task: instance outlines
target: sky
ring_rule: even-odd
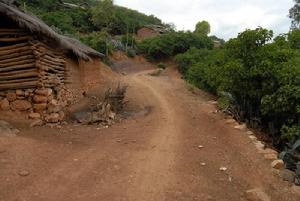
[[[189,30],[193,31],[197,22],[204,20],[208,21],[211,26],[211,35],[215,35],[226,40],[237,36],[237,34],[243,31],[247,28],[253,29],[259,26],[273,30],[275,34],[286,33],[290,27],[290,20],[288,16],[289,9],[294,5],[293,0],[114,0],[115,4],[137,10],[149,15],[152,14],[163,20],[166,24],[171,22],[175,24],[178,30]]]

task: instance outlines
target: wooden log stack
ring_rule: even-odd
[[[33,52],[36,58],[36,65],[38,69],[39,75],[39,81],[38,86],[43,87],[57,87],[62,86],[65,84],[66,78],[66,60],[63,54],[53,49],[38,41],[34,41],[33,40],[32,45]]]
[[[66,82],[67,73],[66,68],[66,58],[64,57],[64,53],[59,50],[51,48],[44,43],[36,39],[33,39],[28,32],[20,29],[0,29],[0,110],[14,110],[27,111],[31,113],[39,113],[44,120],[50,116],[52,117],[51,122],[55,121],[58,119],[53,120],[53,116],[58,116],[58,108],[62,105],[59,100],[59,97],[54,94],[60,94],[58,90],[63,89]],[[63,114],[59,114],[59,119],[62,119]],[[51,91],[57,91],[54,93]]]
[[[13,29],[0,29],[0,86],[0,90],[21,89],[31,88],[36,86],[39,78],[37,69],[35,65],[35,60],[31,46],[28,41],[29,41],[31,37],[21,30]]]
[[[62,52],[49,47],[41,41],[33,40],[29,33],[21,29],[0,29],[0,90],[25,89],[39,87],[56,87],[65,84],[66,70],[66,60]]]

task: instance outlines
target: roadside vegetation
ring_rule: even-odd
[[[233,112],[239,120],[247,122],[250,126],[254,127],[258,126],[268,130],[272,135],[274,142],[290,141],[294,141],[300,137],[300,82],[299,78],[300,72],[300,57],[299,46],[296,41],[300,41],[300,31],[296,30],[284,35],[273,38],[273,32],[262,28],[258,28],[255,30],[247,30],[225,44],[224,48],[211,50],[207,49],[199,49],[193,48],[182,54],[176,55],[176,60],[179,65],[180,70],[186,80],[190,83],[198,87],[219,95],[225,102],[232,105]]]
[[[253,30],[245,30],[236,37],[226,42],[214,36],[208,37],[210,30],[210,26],[208,22],[204,21],[197,23],[196,27],[194,32],[175,32],[144,40],[139,45],[140,50],[150,59],[159,60],[174,57],[179,66],[179,70],[188,83],[215,94],[219,96],[220,105],[230,112],[240,121],[245,122],[251,127],[260,128],[269,133],[273,140],[274,144],[280,146],[289,142],[293,143],[300,138],[300,50],[300,29],[299,31],[300,11],[299,0],[295,0],[296,4],[290,11],[290,16],[292,20],[292,27],[289,33],[274,37],[273,31],[265,29],[260,27]],[[219,41],[220,46],[213,48],[213,42]]]

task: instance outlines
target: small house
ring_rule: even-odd
[[[32,113],[43,115],[49,118],[60,115],[62,119],[64,114],[58,114],[63,110],[60,108],[65,107],[78,99],[82,92],[81,90],[90,79],[95,76],[101,67],[101,59],[104,55],[83,44],[78,40],[58,34],[41,20],[32,14],[22,11],[15,6],[3,0],[0,3],[0,104],[0,110],[14,110],[25,111]]]

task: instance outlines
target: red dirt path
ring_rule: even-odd
[[[261,188],[275,201],[295,201],[300,200],[291,190],[291,186],[280,179],[270,167],[270,162],[265,160],[262,155],[258,154],[252,142],[243,132],[233,129],[233,125],[225,124],[223,114],[214,114],[215,108],[210,102],[210,97],[204,93],[196,95],[188,91],[185,84],[173,69],[168,70],[158,77],[148,75],[150,64],[126,59],[115,62],[115,67],[123,66],[123,72],[131,66],[135,71],[129,70],[123,79],[129,86],[128,93],[129,109],[151,108],[149,115],[139,115],[127,119],[107,129],[95,126],[69,125],[64,126],[60,129],[40,128],[31,128],[23,122],[16,121],[12,122],[22,132],[15,138],[0,137],[0,201],[204,201],[208,200],[223,201],[233,201],[246,200],[244,194],[247,189]],[[23,170],[29,171],[29,175],[25,177],[19,176],[18,172]],[[225,172],[218,170],[223,166],[229,169]],[[199,149],[198,145],[203,145],[204,149]],[[203,167],[200,163],[207,163]]]

